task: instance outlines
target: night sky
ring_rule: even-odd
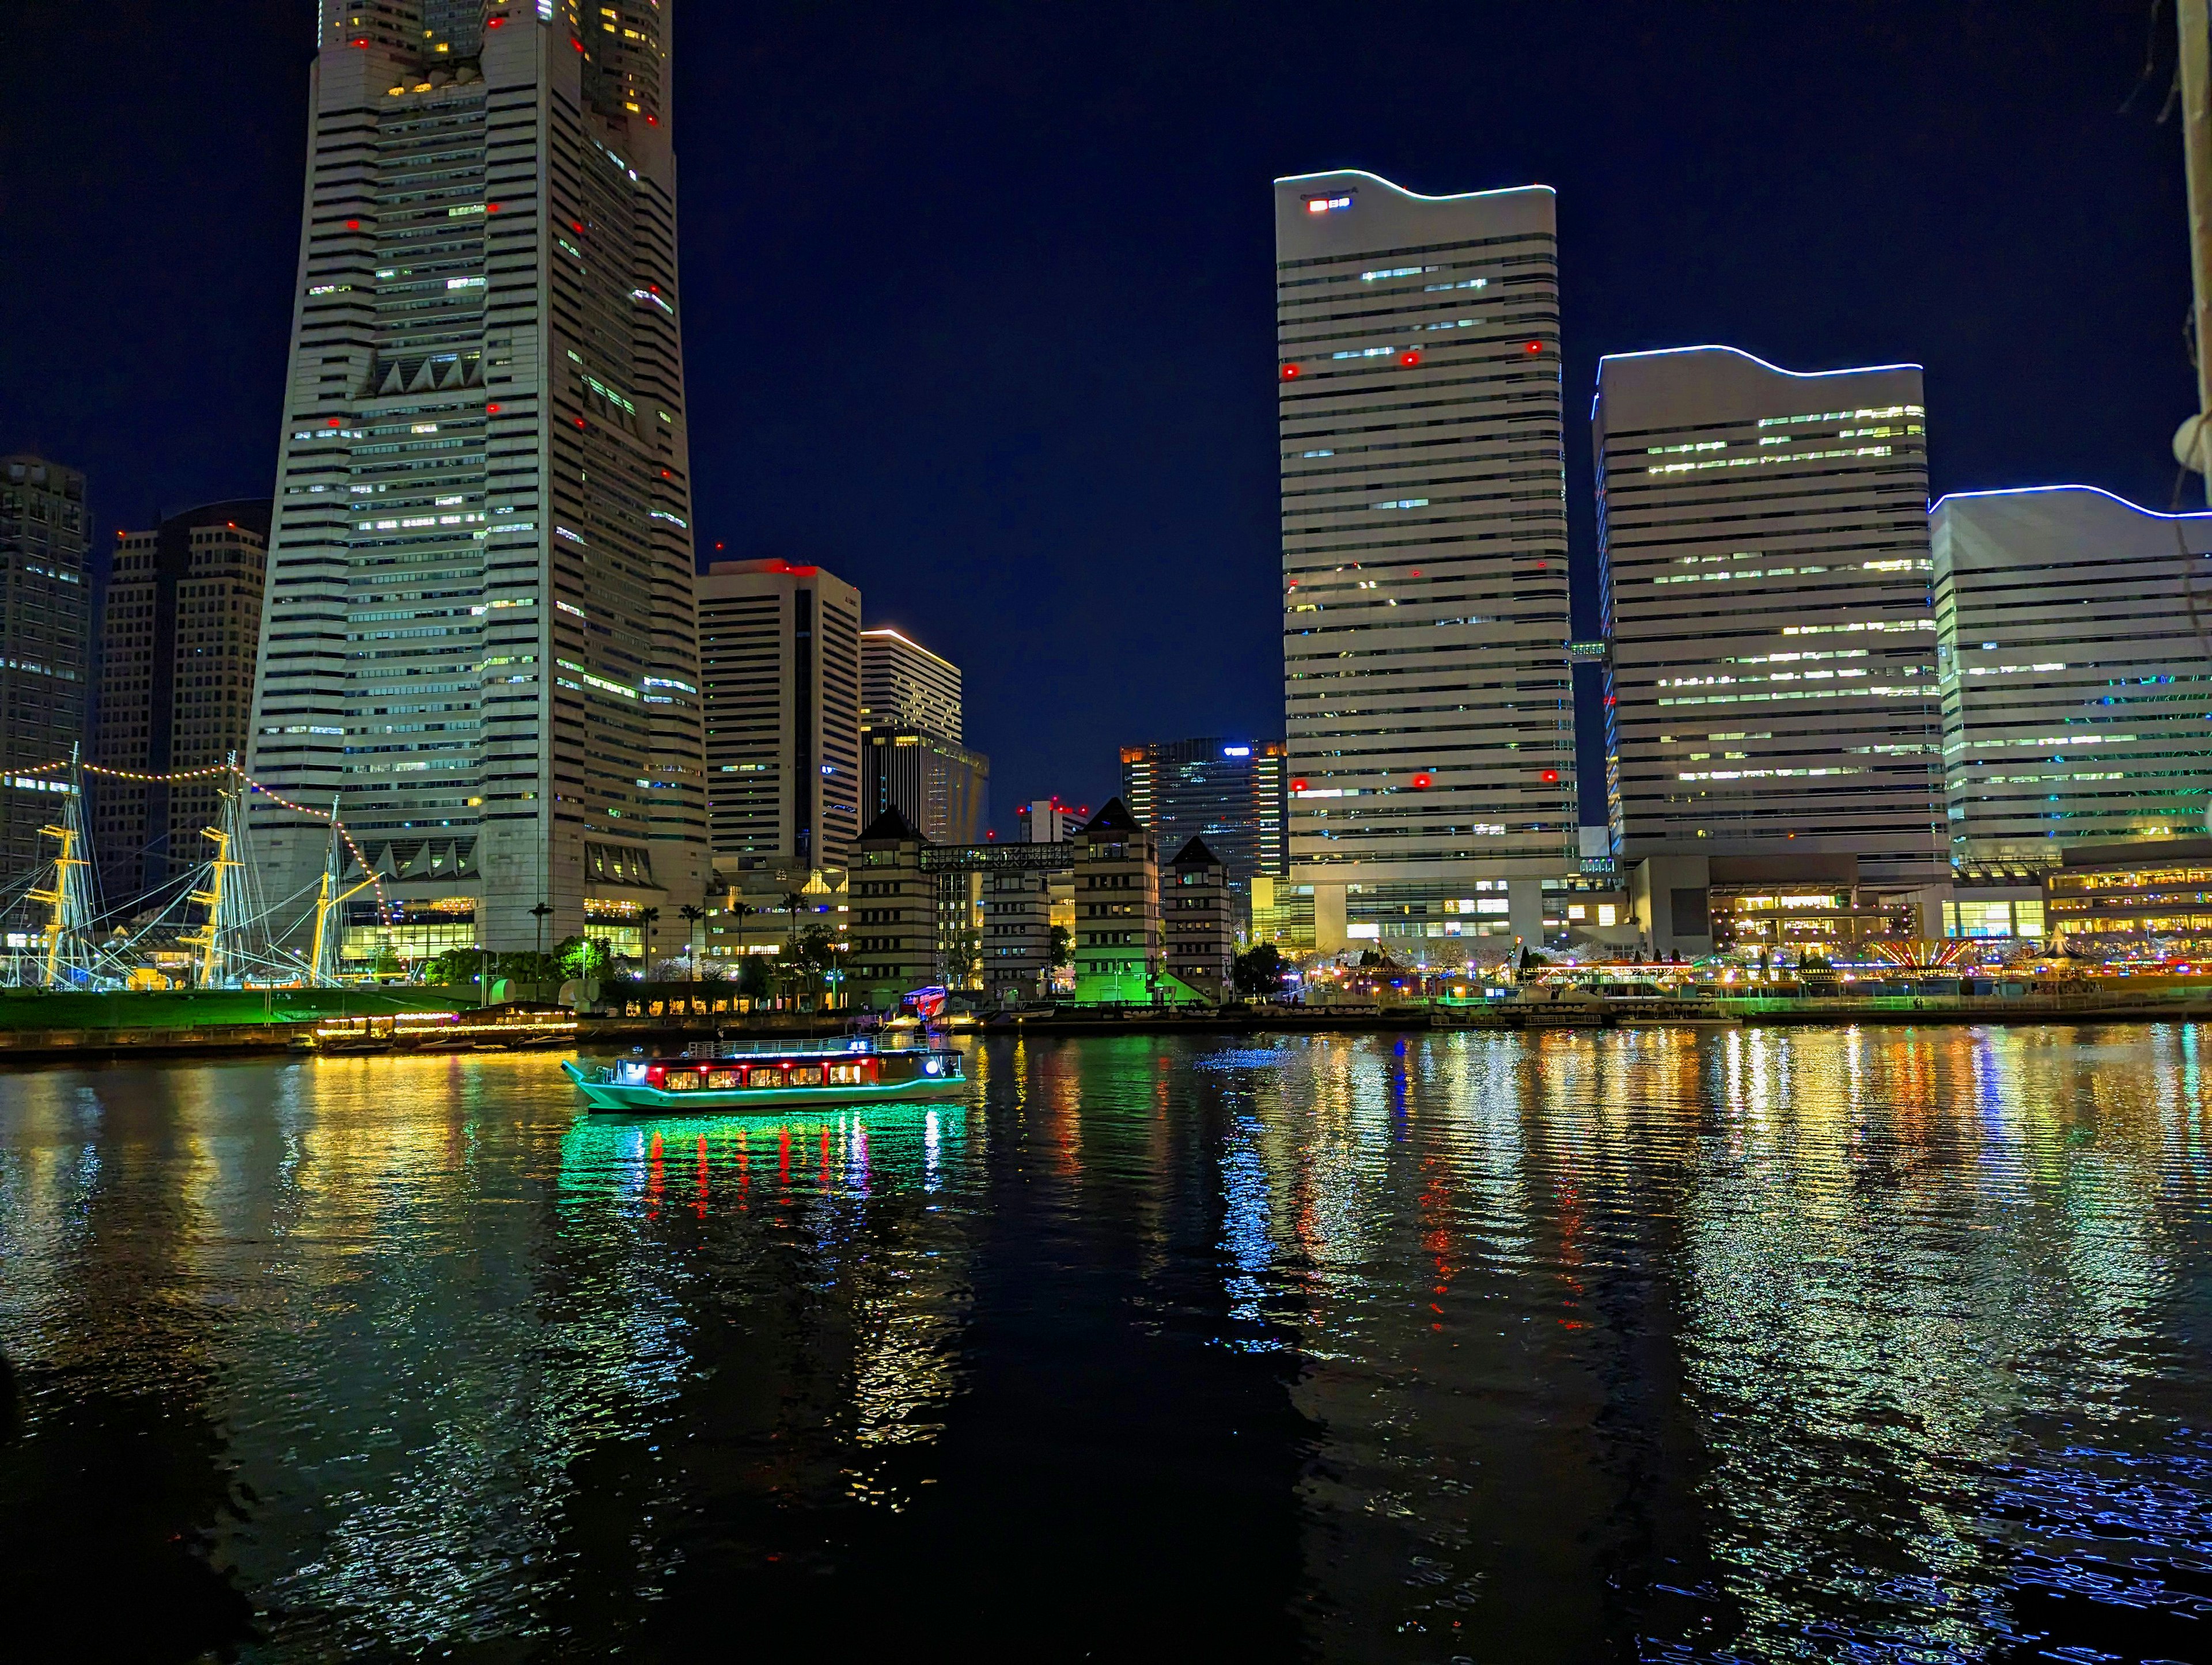
[[[2179,132],[2155,121],[2173,70],[2170,5],[2142,89],[2151,0],[1966,5],[1419,4],[763,4],[678,0],[674,40],[691,446],[701,552],[817,561],[861,586],[871,621],[902,626],[963,666],[969,740],[993,755],[995,822],[1006,836],[1017,801],[1054,792],[1096,805],[1117,782],[1116,745],[1141,738],[1280,732],[1270,179],[1354,166],[1431,194],[1540,182],[1559,190],[1571,504],[1584,591],[1592,555],[1587,410],[1601,352],[1721,342],[1802,370],[1911,359],[1926,365],[1935,490],[2085,481],[2164,508],[2176,489],[2168,436],[2195,403],[2184,334],[2189,295]],[[112,527],[271,486],[297,234],[313,9],[307,0],[194,0],[191,5],[3,0],[0,18],[0,451],[33,447],[89,472],[97,521]]]

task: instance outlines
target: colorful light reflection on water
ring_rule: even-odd
[[[54,1071],[0,1077],[0,1575],[18,1640],[93,1658],[689,1658],[799,1647],[820,1658],[964,1643],[993,1656],[1271,1656],[1383,1661],[2204,1659],[2212,1654],[2212,1187],[2200,1032],[2182,1027],[1973,1031],[1791,1030],[979,1043],[970,1103],[763,1118],[580,1119],[550,1059],[351,1060]]]

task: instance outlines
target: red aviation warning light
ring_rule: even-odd
[[[1555,784],[1560,780],[1559,772],[1556,769],[1546,769],[1540,772],[1540,778],[1544,784]]]
[[[1407,350],[1400,355],[1399,362],[1402,365],[1407,367],[1418,366],[1422,361],[1422,355],[1419,349]]]
[[[1297,379],[1302,373],[1301,366],[1294,362],[1284,362],[1279,368],[1280,380],[1286,381]]]
[[[1411,784],[1415,790],[1425,791],[1433,785],[1433,775],[1425,771],[1415,773],[1412,777]]]
[[[1304,793],[1309,789],[1309,782],[1304,779],[1295,779],[1291,783],[1291,790],[1295,793]]]
[[[1540,352],[1542,349],[1542,343],[1539,341],[1530,341],[1525,343],[1524,351],[1530,354],[1536,354]]]

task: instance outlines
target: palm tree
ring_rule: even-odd
[[[660,916],[660,909],[656,906],[648,906],[641,909],[639,915],[642,929],[641,935],[643,964],[641,969],[649,979],[651,974],[652,960],[652,935]]]
[[[796,922],[797,913],[805,906],[805,899],[800,892],[793,890],[783,894],[781,905],[787,915],[787,939],[782,957],[793,967],[797,966],[798,931]]]
[[[696,983],[697,977],[697,951],[696,947],[698,924],[707,916],[707,910],[702,907],[687,902],[680,907],[679,913],[687,923],[687,956],[690,959],[691,981]]]

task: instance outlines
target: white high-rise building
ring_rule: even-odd
[[[473,921],[479,943],[516,950],[700,898],[708,867],[670,109],[667,0],[379,0],[373,5],[322,0],[298,284],[252,731],[253,839],[271,898],[313,884],[328,836],[279,800],[339,811],[402,919]]]
[[[862,825],[866,777],[860,719],[860,592],[819,567],[771,559],[714,562],[696,580],[714,864],[720,884],[744,885],[749,874],[799,873],[847,865]]]
[[[1540,185],[1438,197],[1419,196],[1366,173],[1341,171],[1275,181],[1290,884],[1312,890],[1317,946],[1445,936],[1541,939],[1544,879],[1565,874],[1575,861],[1574,775],[1554,193]]]
[[[1943,710],[1944,773],[1950,852],[1963,877],[1986,882],[2034,877],[2058,864],[2069,847],[2203,836],[2212,793],[2212,732],[2205,716],[2212,678],[2212,513],[2160,514],[2087,486],[1957,493],[1939,501],[1932,515],[1936,637]]]
[[[860,632],[862,700],[861,722],[864,728],[919,730],[956,743],[963,739],[963,684],[960,668],[893,629],[878,626]]]
[[[1601,492],[1601,548],[1607,606],[1613,820],[1622,861],[1644,865],[1638,918],[1662,946],[1729,945],[1731,893],[1750,911],[1802,910],[1805,920],[1772,941],[1858,934],[1881,922],[1860,884],[1907,890],[1946,876],[1939,803],[1940,724],[1927,516],[1925,416],[1919,368],[1892,366],[1808,374],[1784,371],[1732,348],[1701,347],[1610,356],[1601,361],[1594,429]]]

